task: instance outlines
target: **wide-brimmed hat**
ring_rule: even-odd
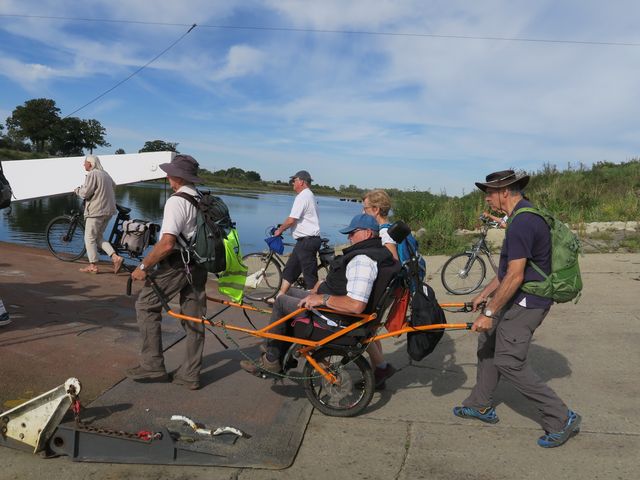
[[[375,232],[379,232],[379,226],[375,218],[370,215],[366,214],[359,214],[353,217],[348,227],[341,229],[339,233],[345,234],[349,234],[355,230],[362,229],[366,229],[371,230]]]
[[[189,155],[178,154],[172,159],[170,163],[165,163],[160,165],[161,169],[171,176],[178,177],[193,183],[202,183],[203,181],[197,174],[199,166],[198,162],[193,157]]]
[[[488,188],[502,188],[518,183],[520,191],[528,184],[530,177],[529,175],[518,175],[512,170],[505,170],[492,173],[486,176],[486,182],[475,182],[475,185],[484,192],[486,192]]]
[[[308,171],[304,170],[300,170],[302,171],[298,171],[295,175],[290,176],[290,182],[291,182],[296,178],[298,178],[304,181],[308,184],[310,184],[313,180],[310,175]]]

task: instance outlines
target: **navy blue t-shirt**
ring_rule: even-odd
[[[548,274],[551,272],[551,241],[549,227],[543,218],[538,215],[528,212],[523,212],[514,217],[507,229],[501,251],[498,274],[498,278],[501,282],[507,271],[508,261],[525,258],[534,262],[544,272]],[[518,289],[515,295],[514,303],[527,308],[547,308],[553,303],[551,299],[525,293]],[[531,281],[539,281],[544,279],[527,263],[524,274],[524,282]],[[531,203],[523,199],[515,207],[512,214],[521,208],[532,207]]]

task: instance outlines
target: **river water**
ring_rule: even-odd
[[[259,193],[235,190],[212,189],[213,193],[221,197],[227,205],[239,232],[243,254],[266,249],[264,240],[268,227],[282,222],[289,214],[295,194]],[[13,202],[10,214],[8,209],[0,212],[0,241],[4,241],[47,249],[45,234],[47,224],[54,217],[81,207],[78,197],[72,194],[66,195],[21,202]],[[161,223],[163,207],[167,197],[172,193],[168,185],[156,183],[142,183],[133,185],[117,187],[116,192],[117,203],[132,209],[131,218],[137,218]],[[331,240],[331,244],[342,244],[347,242],[347,237],[337,231],[348,224],[351,218],[362,211],[361,203],[342,201],[334,197],[316,196],[321,226],[321,234]],[[287,230],[284,241],[292,241]],[[108,225],[105,235],[110,231],[112,225]]]

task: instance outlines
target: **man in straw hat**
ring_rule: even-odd
[[[186,199],[172,194],[165,203],[160,239],[131,275],[134,280],[145,280],[149,271],[154,268],[153,279],[169,299],[179,294],[181,313],[198,318],[206,314],[205,286],[208,272],[202,267],[191,263],[186,271],[179,249],[178,239],[181,235],[185,238],[191,238],[196,230],[196,207]],[[147,281],[140,292],[136,304],[137,321],[142,337],[140,364],[126,371],[127,377],[141,381],[165,381],[169,379],[164,362],[161,329],[162,303]],[[183,363],[172,377],[172,382],[192,390],[200,388],[200,374],[204,342],[204,324],[185,321],[181,321],[182,326],[186,333],[186,350]],[[203,182],[197,175],[199,163],[191,156],[179,154],[174,157],[170,163],[161,164],[160,168],[167,173],[167,178],[173,191],[177,193],[182,192],[195,197],[199,196],[194,184]]]
[[[538,439],[538,445],[546,448],[560,446],[580,430],[581,416],[569,409],[556,393],[537,376],[528,363],[527,358],[533,334],[548,313],[554,300],[522,292],[520,288],[524,282],[542,280],[541,276],[527,263],[530,259],[548,274],[551,270],[551,241],[549,228],[543,218],[533,213],[523,212],[514,217],[507,229],[501,252],[497,276],[473,300],[473,308],[476,312],[483,301],[487,303],[471,329],[479,333],[477,356],[477,381],[470,394],[453,412],[457,417],[477,419],[490,424],[498,422],[493,395],[501,376],[536,405],[541,415],[541,423],[546,433]],[[476,182],[476,186],[485,193],[485,200],[490,208],[510,216],[520,208],[533,206],[523,196],[522,191],[529,181],[529,175],[516,175],[512,169],[489,174],[484,182]]]

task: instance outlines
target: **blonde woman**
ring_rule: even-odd
[[[85,200],[84,216],[85,220],[85,243],[89,265],[80,269],[80,272],[98,274],[98,241],[103,251],[111,257],[114,273],[118,273],[125,259],[116,254],[111,244],[103,239],[103,235],[109,221],[116,212],[115,189],[116,184],[110,176],[103,168],[98,157],[94,155],[85,156],[84,167],[87,172],[84,184],[76,189],[75,193]]]
[[[379,234],[383,244],[392,254],[395,259],[398,260],[397,243],[387,234],[388,227],[383,225],[388,225],[388,216],[391,209],[391,201],[389,196],[384,190],[378,189],[370,191],[363,196],[363,212],[374,217],[376,221],[380,226]],[[386,380],[394,374],[396,370],[391,364],[385,361],[380,340],[370,344],[367,350],[374,366],[375,384],[376,389],[380,390],[385,388]]]

